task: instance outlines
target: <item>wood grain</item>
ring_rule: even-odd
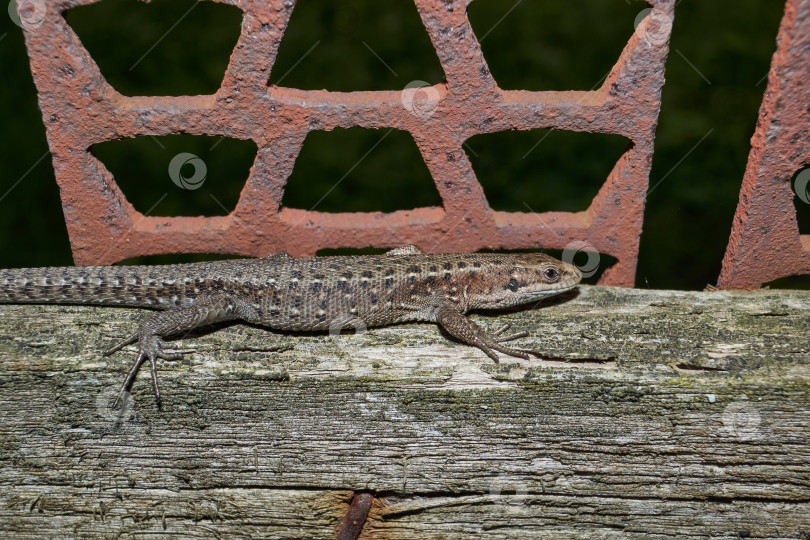
[[[517,345],[542,351],[544,357],[527,361],[507,357],[495,365],[481,351],[447,340],[434,325],[411,324],[351,334],[278,334],[260,328],[235,325],[171,342],[170,346],[190,351],[183,361],[160,364],[164,408],[156,408],[146,370],[140,374],[125,411],[110,408],[135,349],[103,359],[99,352],[132,331],[145,313],[130,309],[0,305],[0,537],[202,537],[333,538],[355,490],[369,490],[377,495],[361,538],[484,538],[755,537],[808,538],[810,523],[810,293],[793,291],[687,292],[581,287],[580,291],[532,309],[474,319],[492,329],[507,321],[531,334]]]

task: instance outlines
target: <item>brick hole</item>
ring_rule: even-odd
[[[105,165],[128,200],[140,213],[152,216],[207,216],[226,215],[234,209],[257,153],[255,142],[208,136],[171,135],[157,137],[147,136],[104,142],[92,146],[91,152]]]
[[[220,86],[232,51],[239,37],[242,15],[238,8],[222,4],[192,0],[155,0],[149,3],[132,0],[106,1],[74,8],[65,13],[65,17],[90,53],[107,81],[119,92],[125,95],[195,95],[215,93]]]
[[[328,212],[356,212],[379,211],[386,212],[430,206],[441,206],[442,202],[429,172],[413,139],[408,132],[393,130],[369,130],[360,128],[338,129],[329,132],[321,131],[309,132],[286,186],[282,202],[283,207]]]
[[[780,289],[805,290],[810,290],[810,275],[798,275],[794,276],[790,276],[782,278],[766,283],[762,285],[763,288]]]
[[[791,184],[794,194],[794,202],[800,234],[810,234],[810,166],[798,170],[791,179]]]
[[[317,251],[315,256],[342,256],[365,255],[380,255],[394,248],[326,248]]]
[[[498,253],[544,253],[559,260],[564,260],[577,266],[583,273],[582,284],[588,284],[595,285],[604,272],[619,260],[614,257],[603,253],[595,252],[579,251],[567,253],[563,250],[547,249],[543,249],[541,245],[536,248],[508,250],[484,250],[481,252]]]
[[[202,262],[232,259],[237,258],[248,258],[243,256],[232,254],[202,253],[181,253],[177,254],[163,254],[134,257],[115,263],[119,265],[156,265],[179,264]]]
[[[467,153],[491,207],[495,210],[521,212],[569,211],[583,211],[587,209],[617,161],[628,147],[628,139],[618,135],[546,130],[508,131],[474,136],[465,143]]]
[[[434,84],[442,81],[445,77],[438,59],[412,0],[389,0],[383,3],[376,0],[306,0],[296,4],[279,48],[278,55],[269,80],[270,84],[309,90],[322,89],[337,91],[370,90],[401,90],[411,81],[419,80]]]
[[[547,90],[591,90],[598,86],[616,62],[634,31],[634,21],[639,12],[648,7],[646,2],[621,0],[582,0],[574,3],[561,0],[516,2],[504,2],[500,0],[477,0],[468,7],[469,20],[480,43],[491,73],[502,89]]]
[[[790,184],[794,194],[794,203],[796,210],[796,215],[800,234],[810,234],[810,201],[810,181],[810,165],[799,169],[791,178]],[[763,284],[763,287],[768,287],[776,289],[791,289],[810,290],[810,274],[804,275],[788,276]]]

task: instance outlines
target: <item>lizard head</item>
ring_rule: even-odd
[[[580,281],[583,276],[577,267],[544,254],[531,253],[527,254],[490,254],[492,271],[486,283],[475,292],[471,291],[470,298],[471,307],[487,309],[508,307],[532,302],[573,289]]]

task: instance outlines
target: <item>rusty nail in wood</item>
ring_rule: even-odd
[[[356,540],[359,536],[365,523],[374,498],[373,494],[360,492],[354,494],[346,514],[336,535],[336,540]]]

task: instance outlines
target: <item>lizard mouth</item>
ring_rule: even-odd
[[[572,289],[577,286],[575,282],[570,285],[562,285],[555,289],[538,289],[531,291],[527,291],[529,294],[529,300],[535,300],[539,298],[544,298],[547,296],[553,296],[557,294],[563,293]]]
[[[571,290],[577,286],[578,281],[570,283],[559,283],[555,288],[549,289],[547,284],[538,284],[530,288],[523,293],[527,296],[526,301],[531,301],[559,294]]]

